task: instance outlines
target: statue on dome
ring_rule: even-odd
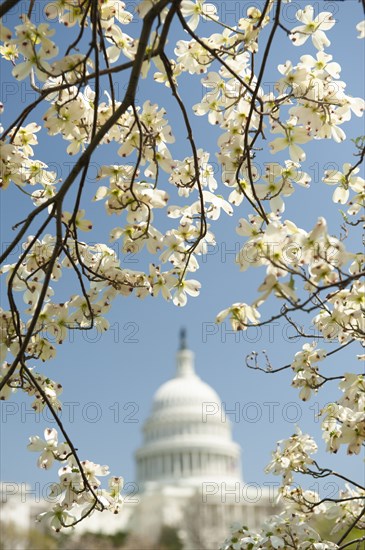
[[[187,332],[185,327],[184,327],[180,329],[180,350],[186,350],[187,348]]]

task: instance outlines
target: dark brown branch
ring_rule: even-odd
[[[1,18],[9,11],[17,5],[20,1],[21,0],[4,0],[0,6],[0,18]]]
[[[66,527],[71,527],[89,515],[90,515],[97,505],[101,506],[101,511],[105,509],[104,505],[99,500],[93,488],[88,481],[77,452],[60,419],[57,413],[50,402],[46,393],[33,375],[30,369],[25,366],[23,366],[27,376],[31,381],[33,385],[37,390],[46,404],[65,439],[77,464],[83,481],[85,486],[91,493],[95,499],[93,505],[87,513],[75,522]]]
[[[357,516],[353,522],[341,537],[337,543],[339,547],[341,544],[345,539],[351,532],[356,526],[356,525],[361,518],[365,515],[365,505],[364,507],[359,515]]]

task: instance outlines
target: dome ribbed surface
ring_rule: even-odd
[[[178,377],[168,381],[161,386],[154,395],[152,410],[156,411],[162,408],[171,408],[184,405],[190,406],[195,405],[202,408],[202,403],[220,403],[219,397],[215,390],[195,375],[183,377]]]

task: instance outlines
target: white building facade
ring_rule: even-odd
[[[260,525],[265,518],[274,512],[273,504],[274,498],[271,492],[262,488],[245,486],[241,474],[240,446],[233,441],[231,423],[225,415],[211,413],[211,411],[222,411],[222,403],[217,393],[196,374],[193,352],[187,348],[185,334],[181,334],[180,348],[177,354],[175,376],[160,387],[154,395],[151,413],[143,427],[143,443],[136,453],[137,480],[140,491],[140,502],[132,516],[130,526],[133,531],[138,532],[143,536],[157,537],[162,525],[176,526],[187,548],[194,550],[210,550],[218,547],[226,537],[233,523],[246,524],[253,528]]]

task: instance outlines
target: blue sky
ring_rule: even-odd
[[[201,296],[189,300],[186,308],[180,309],[160,298],[141,301],[133,297],[116,299],[108,317],[112,329],[101,336],[95,332],[74,334],[72,340],[58,347],[56,359],[39,369],[63,384],[64,422],[78,449],[81,458],[108,464],[115,475],[123,475],[127,481],[134,481],[133,453],[141,443],[141,428],[150,410],[153,394],[160,385],[173,375],[180,327],[187,327],[189,347],[196,352],[197,373],[216,389],[227,409],[237,411],[231,415],[234,439],[242,446],[243,477],[246,483],[263,483],[277,478],[265,476],[264,469],[277,440],[292,435],[296,424],[316,437],[322,448],[318,454],[319,463],[329,465],[346,474],[351,469],[361,480],[362,463],[359,457],[346,457],[344,449],[336,456],[327,456],[320,441],[320,426],[315,414],[324,404],[338,396],[335,386],[323,390],[307,404],[298,400],[298,391],[290,387],[291,371],[269,376],[249,370],[244,366],[245,356],[253,350],[267,350],[275,367],[287,364],[303,344],[289,340],[292,331],[283,320],[273,327],[253,328],[244,333],[232,334],[228,323],[217,327],[213,321],[220,310],[237,301],[253,301],[262,272],[251,270],[241,274],[233,260],[241,241],[235,230],[239,218],[247,215],[248,207],[244,202],[231,218],[223,217],[212,227],[218,244],[201,262],[196,277],[202,284]],[[10,402],[2,403],[1,453],[0,480],[44,484],[58,477],[55,469],[45,473],[36,468],[36,455],[26,451],[29,435],[41,435],[45,427],[52,425],[45,414],[37,417],[31,412],[29,400],[18,393]],[[352,145],[349,140],[341,146],[333,142],[313,142],[306,146],[307,160],[303,167],[312,177],[311,189],[298,188],[287,204],[286,216],[308,231],[320,216],[327,217],[331,231],[338,234],[341,218],[331,200],[333,189],[320,182],[323,171],[334,163],[339,166],[352,159]],[[332,43],[327,50],[342,67],[342,78],[347,84],[347,92],[354,96],[363,96],[364,47],[356,37],[355,26],[362,17],[360,3],[347,0],[343,2],[315,2],[316,9],[333,11],[338,24],[327,34]],[[149,98],[165,107],[176,138],[172,152],[176,159],[189,154],[186,137],[179,115],[167,89],[148,80],[140,81],[137,97],[140,103]],[[30,201],[15,188],[1,194],[2,246],[11,240],[11,226],[26,215],[30,208]],[[106,218],[102,203],[90,203],[98,184],[90,173],[84,199],[87,214],[95,223],[94,234],[85,236],[92,241],[106,239],[110,228],[120,224],[120,218]],[[312,45],[297,48],[291,45],[283,33],[278,33],[263,86],[270,86],[278,77],[276,66],[290,58],[295,64],[304,53],[316,54]],[[64,154],[66,142],[42,133],[34,156],[44,160],[64,178],[72,160]],[[5,106],[4,127],[19,113],[19,106],[32,99],[30,85],[23,81],[15,89],[3,62],[2,93]],[[191,113],[197,146],[211,152],[213,162],[219,131]],[[203,92],[199,77],[182,77],[180,92],[189,108],[201,99]],[[346,349],[324,363],[325,372],[337,374],[353,368],[353,353]],[[242,6],[260,5],[260,2],[220,2],[218,8],[223,21],[233,25],[233,15],[243,16]],[[116,147],[102,147],[95,157],[95,165],[123,162],[116,155]],[[363,133],[363,122],[355,118],[344,127],[349,139]],[[123,262],[132,269],[142,269],[151,258],[126,257]],[[307,2],[294,2],[285,8],[288,27],[295,26],[293,5],[303,7]],[[60,296],[67,297],[72,279],[68,275],[60,285]],[[203,22],[198,30],[203,35],[213,33],[211,25]],[[258,159],[262,163],[285,158],[267,154]],[[161,186],[172,193],[164,173]],[[267,311],[272,314],[280,304],[274,301]],[[61,41],[67,42],[67,31],[62,31]],[[118,88],[122,94],[124,83],[117,79]],[[134,35],[137,29],[133,25],[126,31]],[[17,14],[12,14],[5,23],[16,20]],[[229,190],[222,186],[222,194],[227,197]]]

